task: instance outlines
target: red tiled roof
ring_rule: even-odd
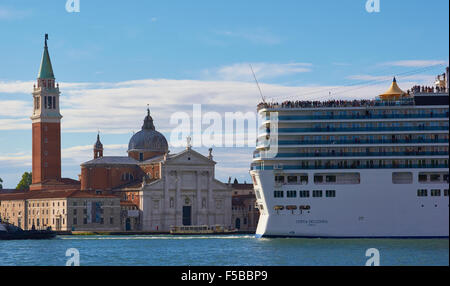
[[[56,198],[54,199],[63,198],[118,198],[117,196],[111,195],[102,195],[96,194],[92,192],[86,191],[81,191],[77,189],[70,190],[55,190],[37,191],[21,192],[6,194],[0,194],[0,200],[13,200],[36,199],[51,199]]]

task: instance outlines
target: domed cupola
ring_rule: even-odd
[[[144,123],[142,127],[142,130],[133,135],[129,142],[128,149],[128,155],[136,160],[143,161],[153,157],[167,153],[168,149],[168,144],[166,138],[162,134],[155,130],[153,119],[150,115],[150,111],[151,110],[147,109],[147,115],[144,120]]]

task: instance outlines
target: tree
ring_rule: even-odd
[[[32,173],[30,172],[25,172],[22,176],[22,178],[18,185],[17,185],[16,189],[21,190],[29,190],[29,186],[31,185],[32,181]]]
[[[3,181],[0,177],[0,190],[3,189],[2,182],[3,184]]]

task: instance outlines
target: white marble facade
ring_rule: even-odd
[[[177,154],[167,156],[161,160],[161,178],[144,185],[140,193],[142,215],[141,219],[142,231],[169,231],[171,226],[194,225],[222,225],[226,227],[231,227],[231,187],[215,179],[215,163],[212,159],[204,156],[188,147],[187,149]]]

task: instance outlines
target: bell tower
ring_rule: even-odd
[[[100,140],[100,133],[98,133],[97,136],[97,140],[95,144],[94,145],[94,150],[93,148],[94,154],[94,159],[100,158],[103,157],[103,145]]]
[[[55,79],[49,54],[47,45],[48,35],[45,33],[45,44],[37,81],[37,86],[34,85],[33,94],[33,113],[31,117],[32,123],[32,181],[31,190],[39,190],[41,183],[47,180],[54,180],[59,181],[61,178],[61,142],[60,123],[61,119],[59,99],[60,96],[59,85],[55,85]]]

